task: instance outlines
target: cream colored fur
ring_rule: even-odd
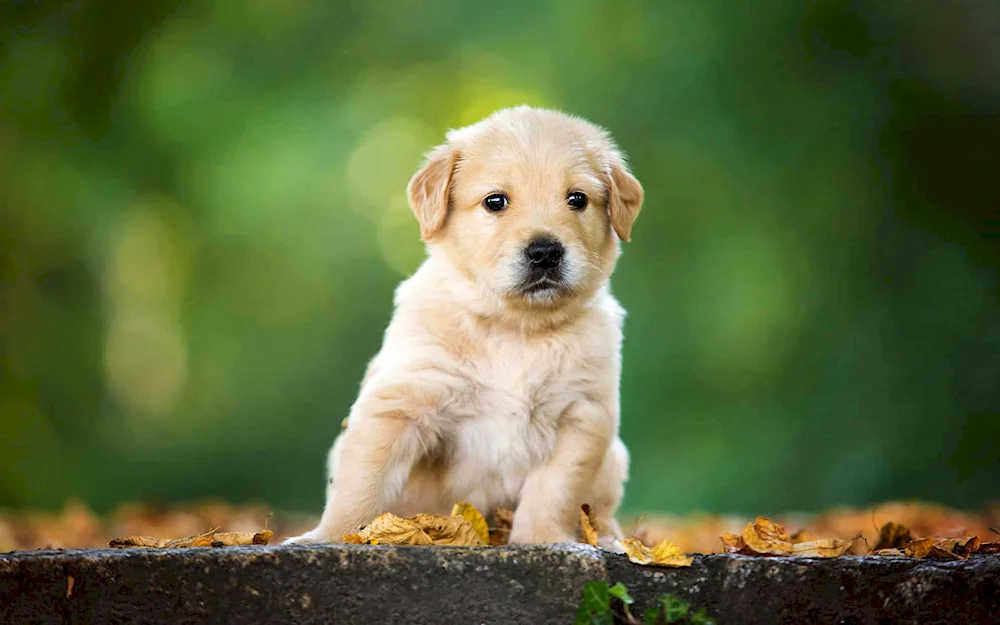
[[[429,251],[425,263],[396,291],[394,315],[385,333],[382,348],[370,363],[345,428],[330,450],[326,506],[317,528],[288,542],[337,542],[382,512],[447,514],[455,501],[467,501],[487,514],[497,506],[515,509],[511,543],[576,541],[581,503],[590,503],[604,547],[618,550],[621,531],[615,519],[628,471],[628,453],[618,435],[623,309],[610,293],[608,279],[643,201],[643,192],[607,133],[584,120],[548,110],[520,107],[500,111],[472,126],[449,132],[446,143],[433,150],[409,184],[409,198]],[[564,244],[565,289],[525,294],[517,288],[523,273],[525,245],[543,233]],[[510,206],[496,215],[483,208],[483,198],[498,191],[507,194]],[[566,196],[571,190],[587,194],[590,204],[582,211],[570,210]]]

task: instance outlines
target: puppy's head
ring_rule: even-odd
[[[500,111],[474,125],[449,132],[445,143],[431,151],[424,166],[412,177],[408,189],[409,201],[420,224],[422,236],[433,253],[439,255],[509,307],[552,307],[593,293],[608,278],[618,256],[618,239],[628,241],[633,223],[641,207],[644,189],[626,168],[623,157],[606,131],[584,120],[553,111],[522,107]]]

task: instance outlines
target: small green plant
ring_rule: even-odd
[[[612,586],[602,580],[593,580],[585,584],[583,591],[583,598],[580,604],[573,625],[714,625],[714,621],[706,614],[703,608],[692,612],[688,602],[669,594],[661,594],[656,604],[643,612],[642,621],[634,616],[631,609],[635,601],[629,594],[625,585],[619,582]]]

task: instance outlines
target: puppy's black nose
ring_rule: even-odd
[[[561,243],[553,239],[547,238],[539,238],[531,242],[525,249],[525,253],[532,267],[547,269],[551,269],[559,266],[565,251],[565,249]]]

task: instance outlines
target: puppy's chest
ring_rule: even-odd
[[[548,456],[554,443],[558,416],[574,398],[568,380],[565,349],[558,344],[522,345],[515,344],[489,344],[483,358],[475,362],[469,374],[470,384],[456,408],[453,453],[487,470],[498,470],[503,467],[535,464]]]

